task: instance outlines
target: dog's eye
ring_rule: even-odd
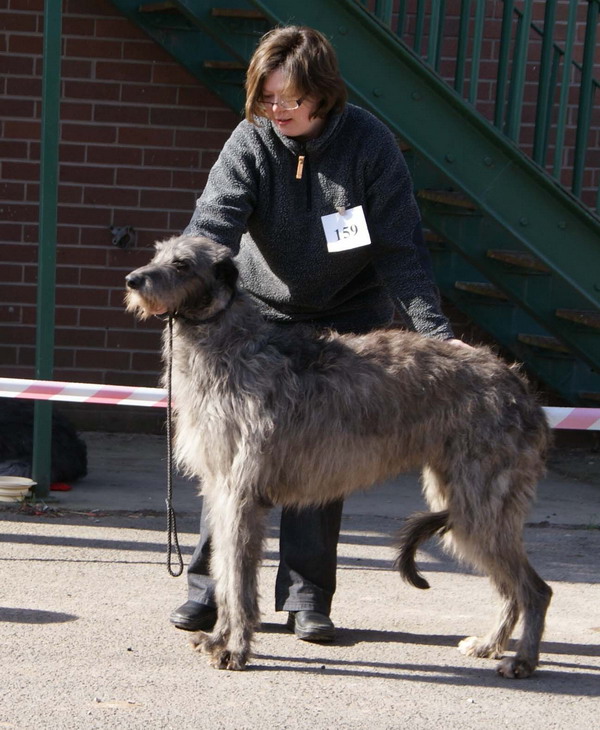
[[[182,260],[177,260],[173,262],[174,267],[179,271],[188,271],[190,267],[190,263],[188,261]]]

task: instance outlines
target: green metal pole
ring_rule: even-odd
[[[586,23],[578,112],[573,173],[572,191],[576,196],[581,197],[585,167],[585,161],[588,145],[588,138],[591,124],[594,90],[593,76],[594,66],[595,42],[598,18],[600,10],[597,2],[589,2]]]
[[[397,35],[402,39],[405,31],[406,15],[406,0],[399,0],[398,9],[398,21],[396,31]]]
[[[431,66],[436,67],[436,52],[438,45],[438,41],[441,29],[442,0],[432,0],[431,7],[431,12],[429,28],[429,34],[427,56],[427,61]]]
[[[459,33],[457,53],[454,87],[459,94],[463,97],[463,89],[465,74],[465,68],[469,35],[469,27],[471,4],[471,0],[461,0],[459,27]]]
[[[518,142],[520,130],[523,102],[523,98],[527,59],[527,52],[530,30],[533,5],[533,0],[525,0],[522,12],[518,12],[518,19],[512,63],[513,64],[506,123],[506,133],[509,138]]]
[[[553,108],[549,101],[555,89],[552,83],[552,76],[555,60],[553,38],[556,15],[556,0],[547,0],[545,9],[544,26],[544,33],[542,42],[541,59],[536,116],[534,143],[533,158],[537,163],[543,166],[545,162],[546,152],[546,144],[551,118],[548,113]]]
[[[556,138],[553,169],[553,174],[560,182],[562,169],[562,160],[565,134],[565,130],[568,108],[568,98],[570,87],[571,69],[574,40],[576,32],[577,8],[577,0],[570,0],[566,34],[562,76],[560,88],[560,94],[558,114],[556,125]]]
[[[58,183],[58,159],[60,104],[61,18],[61,0],[46,0],[44,12],[44,39],[42,93],[40,179],[40,198],[36,338],[36,358],[35,373],[37,379],[53,379],[55,308],[55,287]],[[34,412],[33,451],[32,477],[37,483],[35,491],[37,497],[47,497],[50,485],[52,404],[48,401],[36,401]]]
[[[391,27],[392,23],[393,1],[391,0],[376,0],[375,7],[375,16],[385,24],[389,27]]]
[[[509,66],[514,0],[504,0],[501,33],[500,51],[498,65],[494,124],[498,129],[502,130],[504,126],[504,119],[506,99],[506,92],[508,81],[508,72]]]
[[[417,10],[415,26],[415,35],[413,44],[413,48],[418,55],[422,56],[422,48],[421,48],[424,29],[425,15],[425,0],[417,0]]]
[[[485,16],[485,8],[483,2],[477,2],[475,6],[473,46],[471,68],[469,96],[469,100],[471,104],[475,105],[477,100],[477,96],[479,77],[480,60]]]

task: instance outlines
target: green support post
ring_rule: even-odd
[[[461,0],[461,4],[459,24],[459,32],[454,87],[459,94],[463,97],[463,91],[467,51],[469,40],[469,26],[471,6],[471,0]]]
[[[46,0],[44,12],[44,35],[41,136],[39,237],[38,264],[35,374],[37,379],[53,379],[54,328],[55,324],[55,287],[58,181],[58,165],[61,43],[61,0]],[[32,475],[37,484],[35,492],[37,497],[45,497],[49,494],[51,463],[51,438],[52,404],[48,401],[35,401],[34,418]]]

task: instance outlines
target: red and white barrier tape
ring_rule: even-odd
[[[558,407],[544,407],[545,414],[551,427],[555,429],[586,430],[592,430],[596,431],[600,430],[600,408],[580,408]]]
[[[151,407],[167,407],[167,393],[165,389],[119,386],[112,386],[96,384],[7,378],[0,378],[0,397],[91,403],[97,403]],[[600,408],[545,407],[544,410],[550,426],[555,429],[584,430],[600,430]]]
[[[87,403],[97,403],[151,407],[167,407],[167,393],[165,389],[120,386],[40,380],[33,380],[10,378],[0,378],[0,396],[26,399],[76,402]]]

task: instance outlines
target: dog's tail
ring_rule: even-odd
[[[398,570],[405,581],[420,589],[429,589],[429,584],[419,572],[415,564],[415,555],[420,544],[436,535],[441,536],[450,529],[449,520],[449,512],[446,510],[437,512],[418,512],[409,517],[397,535],[395,543],[399,551],[393,567]]]

